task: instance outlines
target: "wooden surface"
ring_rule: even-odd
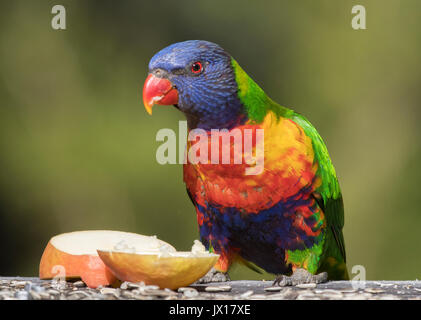
[[[421,281],[372,281],[353,283],[346,281],[338,281],[315,285],[303,285],[295,287],[272,288],[272,281],[235,281],[195,285],[175,291],[167,290],[161,290],[154,286],[146,286],[139,284],[123,283],[120,288],[102,288],[94,289],[86,288],[82,282],[66,282],[42,281],[37,278],[7,277],[0,277],[0,300],[42,300],[49,299],[53,300],[66,299],[78,300],[85,299],[107,300],[126,299],[148,300],[155,299],[183,300],[190,299],[212,299],[223,300],[227,299],[242,300],[254,299],[259,300],[273,299],[282,300],[332,299],[337,300],[378,300],[385,299],[389,300],[400,299],[421,300]]]

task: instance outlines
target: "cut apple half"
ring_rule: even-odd
[[[40,279],[45,279],[62,278],[66,279],[79,278],[89,287],[94,288],[99,286],[114,285],[119,282],[114,274],[109,270],[98,255],[97,250],[112,250],[116,249],[125,252],[145,252],[151,254],[158,254],[164,250],[170,252],[176,252],[175,248],[167,243],[156,238],[127,232],[100,230],[94,231],[80,231],[61,234],[51,238],[46,247],[41,258],[39,270],[39,275]]]
[[[207,252],[202,244],[196,239],[191,251],[187,252],[178,252],[174,250],[162,250],[158,253],[154,253],[145,251],[127,252],[116,250],[98,250],[99,257],[119,280],[132,282],[143,282],[147,285],[156,285],[162,288],[176,289],[180,287],[188,286],[205,275],[217,262],[219,255]]]

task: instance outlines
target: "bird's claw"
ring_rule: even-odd
[[[327,282],[328,275],[325,271],[319,274],[314,275],[304,269],[296,269],[291,276],[280,275],[274,280],[273,286],[278,286],[282,287],[287,286],[295,286],[301,284],[308,284],[313,283],[315,284]]]
[[[220,272],[213,268],[212,268],[207,274],[195,282],[195,284],[203,284],[213,282],[226,282],[231,280],[228,274],[226,273]]]

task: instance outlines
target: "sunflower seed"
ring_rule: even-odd
[[[189,290],[194,290],[198,291],[196,289],[189,287],[181,287],[176,290],[180,293],[182,293]]]
[[[118,290],[111,288],[102,288],[101,290],[100,288],[100,293],[104,295],[114,295],[117,299],[120,295],[120,292]]]
[[[12,281],[10,285],[13,287],[18,288],[24,288],[27,283],[27,281]]]
[[[141,294],[135,294],[134,297],[134,299],[139,300],[151,300],[154,298],[151,296],[149,296]]]
[[[134,283],[132,282],[127,282],[127,285],[128,289],[135,289],[145,287],[145,283],[143,282]]]
[[[155,285],[147,285],[143,287],[147,290],[156,290],[160,289],[160,287]]]
[[[301,288],[314,288],[318,285],[315,283],[304,283],[302,284],[298,284],[294,287]]]
[[[168,288],[166,288],[163,290],[172,294],[176,295],[178,294],[174,291]]]
[[[228,292],[232,290],[231,286],[209,286],[205,288],[206,293],[207,292]]]
[[[187,290],[183,292],[183,295],[188,298],[193,298],[198,296],[199,294],[197,290],[193,289],[194,290]]]
[[[77,281],[73,283],[73,286],[78,288],[85,287],[86,287],[86,284],[82,281]]]
[[[51,295],[58,295],[61,293],[58,291],[53,289],[49,289],[47,292]]]
[[[311,300],[309,299],[314,300],[312,299],[320,300],[320,297],[319,299],[316,295],[308,293],[307,293],[305,294],[299,294],[296,299],[299,300]]]
[[[380,286],[383,287],[390,287],[394,285],[392,282],[392,284],[388,283],[380,283]]]
[[[69,296],[62,298],[65,300],[79,300],[83,298],[84,298],[84,296],[79,294],[75,294],[71,295],[67,295]]]
[[[155,296],[163,296],[161,297],[167,296],[174,295],[174,293],[168,292],[164,290],[144,290],[144,294],[146,295]]]
[[[243,293],[238,297],[243,298],[247,298],[251,296],[252,294],[253,296],[254,291],[250,290],[247,291]]]
[[[135,296],[132,292],[128,291],[123,291],[122,294],[123,297],[129,299],[134,299],[135,297]]]
[[[125,281],[126,282],[121,283],[120,288],[124,290],[127,290],[129,287],[129,283]]]
[[[283,290],[284,289],[283,287],[275,286],[270,286],[272,287],[268,287],[264,288],[264,291],[271,292],[278,292]]]
[[[49,296],[51,295],[46,292],[39,292],[38,294],[40,295],[41,299],[45,300],[49,300],[51,297]]]
[[[367,288],[363,290],[366,292],[375,294],[378,293],[384,293],[385,291],[380,289],[374,288]]]
[[[31,290],[37,292],[37,293],[44,292],[45,292],[45,288],[41,286],[37,285],[33,285]]]
[[[41,300],[41,298],[40,294],[36,292],[31,290],[30,293],[30,294],[32,297],[32,299],[37,300]]]

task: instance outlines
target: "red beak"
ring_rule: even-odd
[[[152,107],[154,104],[167,105],[174,105],[178,103],[178,91],[174,87],[172,83],[167,79],[157,77],[150,73],[145,82],[143,89],[143,100],[146,110],[151,116],[152,112]]]

